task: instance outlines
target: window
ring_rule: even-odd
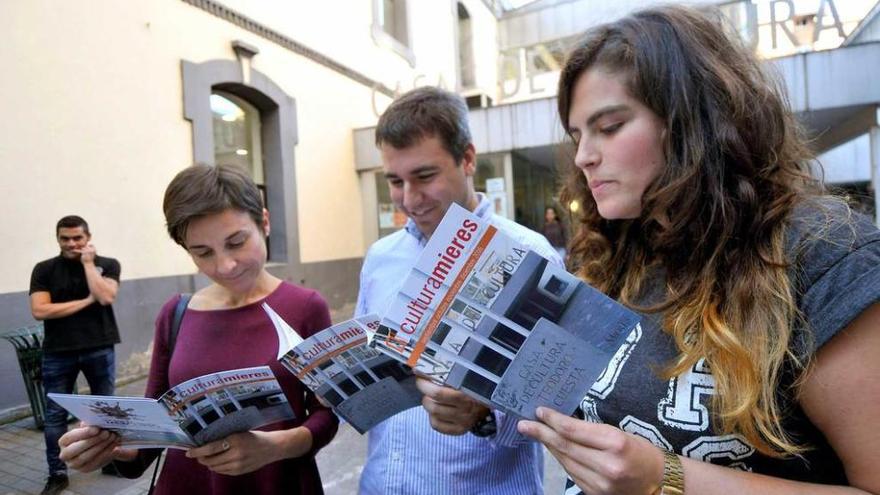
[[[210,99],[214,144],[214,163],[238,166],[248,171],[261,193],[263,205],[268,204],[264,164],[262,158],[260,111],[245,100],[227,92],[213,90]],[[267,239],[267,249],[270,260],[272,252],[271,239]]]
[[[263,195],[264,203],[271,213],[272,227],[269,239],[269,261],[285,264],[293,274],[300,270],[299,246],[294,235],[297,231],[297,208],[295,167],[293,150],[297,142],[295,100],[264,74],[251,67],[247,83],[243,81],[241,64],[231,60],[209,60],[201,63],[182,61],[184,117],[192,123],[193,143],[193,163],[217,164],[221,163],[236,164],[250,170]]]
[[[372,34],[375,42],[380,46],[386,47],[391,49],[407,60],[411,67],[415,67],[415,56],[410,47],[411,43],[409,30],[407,10],[407,0],[373,0],[373,15]]]
[[[378,17],[384,31],[404,46],[409,46],[409,41],[407,32],[406,13],[406,7],[405,0],[379,0],[379,5],[381,10]]]
[[[403,212],[396,208],[391,199],[390,192],[390,188],[387,180],[382,173],[377,173],[375,176],[378,210],[379,238],[383,237],[396,231],[405,226],[407,218]]]
[[[473,30],[469,13],[462,3],[458,1],[457,5],[458,19],[458,45],[459,67],[459,80],[462,88],[471,88],[475,86],[475,73],[473,47]]]
[[[220,164],[237,165],[250,172],[252,178],[261,190],[265,198],[265,172],[262,157],[260,118],[260,113],[255,107],[246,101],[231,94],[220,91],[213,91],[210,98],[214,140],[214,151],[215,163]]]

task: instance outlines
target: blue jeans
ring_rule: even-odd
[[[84,374],[93,395],[113,395],[115,383],[115,355],[113,346],[79,351],[57,352],[47,352],[43,354],[42,369],[43,384],[46,394],[51,392],[69,394],[74,392],[77,377],[80,371]],[[67,411],[47,397],[44,433],[49,474],[66,473],[67,467],[59,458],[60,448],[58,442],[60,438],[67,430]]]

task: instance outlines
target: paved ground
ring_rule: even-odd
[[[15,422],[0,425],[0,494],[38,494],[45,483],[46,469],[42,432],[34,427],[32,418],[26,418]],[[366,452],[366,437],[360,435],[348,426],[343,426],[332,442],[320,452],[317,459],[326,495],[350,495],[357,493],[357,485]],[[129,480],[103,475],[98,472],[88,474],[70,472],[71,485],[64,495],[146,495],[152,469],[139,480]],[[545,464],[545,475],[546,493],[562,494],[564,474],[555,459],[548,455]],[[120,388],[117,393],[121,395],[141,396],[146,382],[142,380]]]

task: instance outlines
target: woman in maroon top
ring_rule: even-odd
[[[175,296],[164,305],[157,319],[152,360],[146,395],[156,398],[174,385],[207,373],[260,365],[271,365],[297,418],[255,430],[235,434],[187,451],[169,450],[155,493],[218,494],[256,493],[320,494],[323,490],[313,455],[334,437],[339,420],[277,362],[278,342],[276,333],[261,306],[264,301],[305,338],[330,325],[328,306],[317,292],[284,282],[265,270],[267,252],[265,239],[270,229],[268,212],[262,207],[260,192],[244,172],[232,167],[195,165],[179,173],[167,188],[163,206],[170,236],[188,251],[199,270],[214,282],[193,295],[182,318],[173,354],[169,352],[169,336],[175,306],[181,296]],[[133,450],[121,448],[115,435],[95,427],[84,426],[68,432],[61,440],[61,458],[76,470],[91,471],[113,461],[123,475],[138,477],[159,453],[156,449]]]

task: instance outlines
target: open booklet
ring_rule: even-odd
[[[415,377],[409,367],[367,346],[367,333],[370,328],[377,328],[379,319],[375,314],[345,321],[325,329],[303,340],[265,303],[263,308],[271,318],[279,335],[279,342],[287,342],[287,348],[279,346],[279,361],[305,385],[332,406],[333,410],[359,432],[363,433],[382,421],[406,409],[420,405],[421,395],[415,387]]]
[[[233,433],[251,430],[272,423],[295,418],[294,414],[277,380],[269,367],[262,366],[225,371],[204,375],[184,382],[170,389],[158,399],[127,397],[78,395],[49,393],[49,397],[85,423],[116,432],[121,437],[121,445],[131,448],[149,448],[164,447],[186,449],[225,437]]]
[[[490,406],[532,420],[538,406],[546,406],[570,415],[639,322],[639,316],[504,234],[495,227],[453,203],[432,236],[370,340],[370,345],[397,359],[438,383],[457,389]]]

